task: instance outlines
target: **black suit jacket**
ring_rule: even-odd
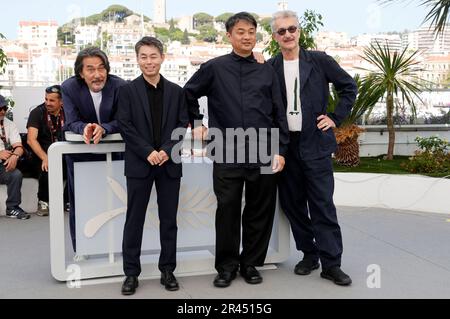
[[[300,152],[303,159],[308,160],[322,158],[328,156],[335,151],[337,145],[333,130],[330,129],[325,132],[317,128],[317,117],[327,114],[338,127],[348,115],[353,107],[357,92],[357,87],[355,82],[351,76],[344,70],[343,70],[333,58],[323,52],[315,51],[307,51],[301,48],[299,57],[300,65],[300,93],[302,116],[302,131],[300,139]],[[268,61],[274,68],[279,78],[284,106],[287,108],[286,88],[283,57],[281,53]],[[327,113],[327,109],[329,96],[329,84],[333,83],[339,94],[339,101],[334,113]]]
[[[140,178],[144,178],[148,176],[153,168],[147,160],[148,156],[154,151],[164,150],[170,158],[172,149],[177,143],[182,141],[184,134],[179,136],[177,140],[172,140],[171,136],[174,129],[179,128],[186,129],[189,121],[183,89],[177,85],[163,78],[164,83],[163,102],[163,112],[161,132],[161,149],[155,149],[153,135],[151,113],[147,93],[143,76],[140,76],[128,84],[120,88],[119,95],[118,108],[116,118],[118,122],[121,134],[126,144],[125,155],[125,174],[127,177]],[[171,159],[163,165],[171,177],[178,178],[182,176],[182,163],[176,164]]]

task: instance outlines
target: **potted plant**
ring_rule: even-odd
[[[335,134],[338,145],[337,149],[334,155],[335,161],[340,165],[352,167],[359,165],[360,162],[358,136],[365,130],[356,124],[364,115],[368,116],[377,102],[382,96],[380,92],[374,89],[371,76],[361,80],[360,74],[356,74],[354,78],[358,88],[358,94],[356,98],[355,103],[348,117],[344,120],[340,126],[333,129]],[[338,103],[338,95],[336,90],[333,86],[329,99],[328,112],[333,112],[335,107]]]

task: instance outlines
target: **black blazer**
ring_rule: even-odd
[[[176,140],[171,140],[171,136],[174,129],[179,128],[187,128],[189,120],[185,100],[185,96],[182,88],[162,77],[162,81],[164,81],[163,104],[163,112],[161,132],[161,149],[155,149],[154,145],[151,115],[145,84],[143,76],[140,76],[128,84],[120,88],[119,95],[118,108],[116,118],[118,122],[121,134],[126,144],[125,153],[125,174],[127,177],[140,178],[144,178],[148,176],[153,168],[147,160],[148,156],[154,151],[164,150],[170,158],[171,156],[172,148],[178,143],[183,140],[184,134]],[[182,176],[182,163],[176,164],[171,159],[163,165],[171,177],[178,178]]]
[[[317,117],[326,114],[339,126],[348,115],[353,107],[357,92],[357,87],[353,78],[344,70],[339,65],[333,58],[323,52],[315,51],[307,51],[301,48],[299,57],[300,65],[300,94],[302,114],[302,131],[300,139],[300,149],[301,157],[306,160],[316,159],[328,156],[335,151],[337,145],[333,130],[330,129],[325,132],[317,128]],[[286,88],[283,57],[281,53],[268,61],[274,68],[278,76],[281,88],[283,101],[285,108],[287,108]],[[327,109],[329,96],[329,84],[333,83],[339,93],[339,101],[334,113],[327,113]]]

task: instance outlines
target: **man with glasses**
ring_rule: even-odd
[[[334,182],[331,155],[336,149],[336,141],[332,128],[340,125],[350,112],[356,98],[357,88],[353,79],[338,65],[334,59],[322,52],[307,51],[299,47],[300,28],[297,13],[290,11],[281,11],[273,14],[272,25],[273,37],[280,46],[282,52],[269,61],[273,66],[280,81],[290,134],[290,144],[286,159],[286,166],[279,183],[280,203],[290,222],[297,248],[303,252],[304,257],[295,267],[295,273],[299,275],[307,275],[319,267],[319,259],[322,265],[321,277],[331,280],[338,285],[350,285],[352,279],[341,270],[342,240],[340,227],[338,223],[335,206],[333,202]],[[339,95],[339,101],[333,113],[327,113],[330,82],[334,85]]]
[[[6,216],[10,218],[18,219],[22,220],[29,219],[30,215],[23,210],[19,205],[21,204],[21,190],[23,175],[17,168],[18,159],[23,155],[23,148],[20,135],[16,126],[13,122],[6,118],[6,114],[8,110],[8,103],[4,97],[0,95],[0,170],[0,184],[7,184]]]
[[[39,186],[38,189],[38,205],[37,216],[46,216],[50,213],[48,203],[49,199],[48,178],[48,157],[47,153],[48,149],[52,143],[63,140],[63,129],[65,121],[62,99],[61,85],[53,85],[45,89],[45,102],[33,109],[30,113],[27,125],[27,143],[34,152],[33,161],[35,169],[38,173]]]
[[[118,124],[114,117],[116,111],[118,95],[118,88],[127,83],[117,76],[110,74],[110,66],[108,58],[106,54],[98,48],[94,47],[89,47],[79,52],[74,65],[75,76],[71,77],[62,84],[62,94],[66,119],[66,129],[82,136],[86,144],[94,143],[98,144],[103,137],[109,134],[119,133]],[[74,154],[66,157],[68,173],[69,196],[70,206],[70,230],[73,248],[76,252],[75,213],[74,184],[73,176],[74,170],[74,162],[87,161],[102,161],[106,160],[106,155],[86,154]],[[75,261],[83,260],[83,256],[75,255]]]

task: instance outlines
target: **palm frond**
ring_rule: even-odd
[[[422,69],[417,67],[419,63],[417,57],[420,51],[409,52],[407,47],[400,51],[392,51],[387,44],[382,46],[380,43],[376,42],[365,49],[362,59],[370,63],[375,67],[375,71],[367,70],[369,74],[367,78],[370,78],[370,84],[376,87],[375,91],[382,96],[386,94],[391,94],[403,103],[408,105],[414,117],[416,113],[416,109],[415,98],[422,102],[420,95],[422,91],[426,90],[424,83],[426,83],[415,74]]]
[[[436,35],[443,33],[446,27],[447,22],[449,18],[450,0],[423,0],[421,3],[422,6],[431,7],[430,11],[428,13],[425,17],[423,23],[430,21],[432,26],[434,24],[434,31]]]
[[[436,36],[443,33],[447,25],[449,18],[450,0],[421,0],[419,4],[421,6],[428,7],[429,10],[424,19],[422,23],[430,22],[430,28],[434,26],[434,32]],[[411,3],[412,2],[417,2],[413,0],[380,0],[376,1],[384,5],[389,5],[395,3],[403,2],[407,1]]]

